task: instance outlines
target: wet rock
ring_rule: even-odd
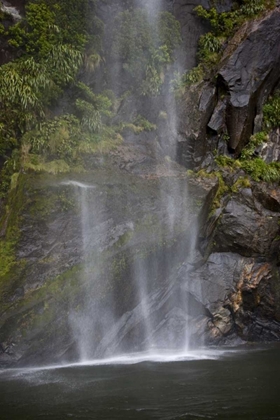
[[[224,308],[220,308],[219,312],[215,313],[212,321],[214,326],[214,327],[219,329],[223,336],[227,335],[232,329],[234,325],[233,319],[232,318],[231,313],[228,309]]]
[[[217,105],[208,124],[208,127],[212,130],[218,133],[222,131],[224,127],[225,121],[226,103],[224,100],[220,100]]]
[[[279,185],[268,185],[265,183],[253,183],[252,188],[254,196],[261,203],[264,208],[272,212],[280,212],[280,192],[278,186]]]
[[[244,189],[241,193],[231,198],[226,205],[218,222],[213,240],[215,250],[220,251],[229,252],[227,251],[237,252],[242,255],[247,256],[272,256],[276,253],[277,243],[275,242],[280,233],[279,228],[280,214],[270,210],[267,210],[258,203],[254,198],[251,189]],[[274,210],[278,207],[275,204]],[[272,202],[272,196],[269,201]]]
[[[9,367],[14,364],[15,364],[16,360],[16,357],[12,357],[6,353],[2,353],[4,354],[0,354],[0,368],[5,368]]]
[[[190,69],[196,65],[197,61],[196,54],[197,56],[197,46],[200,36],[208,30],[207,26],[204,21],[203,21],[197,17],[194,11],[194,8],[199,5],[208,8],[210,7],[210,0],[173,0],[173,12],[175,16],[179,21],[181,25],[181,30],[183,43],[184,47],[182,50],[181,57],[179,57],[180,63],[183,67],[181,68]]]
[[[11,16],[12,19],[16,22],[20,21],[22,18],[22,17],[18,8],[18,1],[10,1],[2,0],[0,6],[2,11],[7,14]],[[22,8],[22,3],[21,6]]]
[[[176,291],[173,287],[174,278],[171,274],[185,259],[189,252],[191,242],[189,238],[193,234],[198,218],[204,223],[217,188],[217,181],[212,179],[202,181],[189,179],[184,168],[169,160],[157,161],[157,166],[152,159],[147,164],[127,165],[128,161],[132,163],[131,154],[127,155],[127,150],[121,150],[119,154],[115,151],[100,162],[93,156],[87,173],[56,176],[33,174],[20,174],[19,182],[24,188],[18,187],[14,199],[21,206],[15,206],[20,217],[20,238],[16,247],[17,267],[1,290],[0,336],[2,343],[9,340],[14,343],[13,356],[21,365],[65,359],[77,358],[77,344],[73,336],[69,320],[82,318],[84,311],[88,312],[82,325],[90,337],[95,327],[93,323],[107,317],[103,309],[114,306],[114,316],[121,321],[119,327],[118,351],[128,342],[133,346],[144,340],[143,314],[135,309],[139,304],[139,295],[135,290],[135,282],[144,281],[136,275],[149,279],[147,293],[155,293],[150,296],[151,314],[157,337],[169,334],[171,342],[177,339],[182,341],[182,332],[185,328],[188,316],[183,304],[173,311],[170,303]],[[91,210],[85,227],[83,223],[87,209]],[[172,288],[168,294],[166,288],[170,281]],[[92,301],[87,302],[87,296],[93,296]],[[133,157],[139,152],[136,146]],[[129,318],[122,318],[125,314],[130,314]],[[103,350],[109,347],[104,344]]]
[[[254,120],[259,102],[263,103],[264,100],[270,93],[279,79],[280,52],[279,50],[280,36],[280,11],[276,9],[257,21],[246,23],[235,36],[232,41],[230,46],[225,51],[223,59],[224,63],[219,72],[220,83],[224,86],[229,96],[229,102],[227,108],[227,127],[230,138],[229,145],[232,150],[239,153],[245,143],[248,141],[251,134]],[[238,46],[234,52],[232,52],[232,46],[235,42]]]
[[[267,163],[275,162],[279,162],[280,160],[280,129],[276,129],[271,132],[269,136],[269,140],[264,144],[261,146],[259,154]]]
[[[193,269],[191,269],[190,265],[183,264],[178,273],[178,280],[184,283],[183,289],[192,295],[208,309],[213,316],[221,307],[221,303],[225,301],[239,280],[240,273],[245,265],[247,264],[247,259],[240,256],[239,254],[229,253],[215,253],[211,254],[206,262],[200,267]]]
[[[178,108],[179,118],[179,133],[177,151],[177,160],[186,167],[191,168],[198,167],[204,159],[209,149],[206,139],[207,125],[215,108],[217,101],[216,88],[212,83],[207,84],[201,83],[202,84],[191,86],[190,88],[183,98]]]

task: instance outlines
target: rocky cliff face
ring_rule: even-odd
[[[8,273],[9,280],[1,283],[1,320],[2,362],[20,359],[21,364],[51,362],[56,360],[77,358],[79,343],[71,328],[70,315],[83,313],[86,300],[85,292],[95,297],[86,310],[93,311],[93,306],[98,304],[98,317],[102,317],[102,310],[113,304],[116,318],[126,314],[115,332],[118,336],[119,350],[136,336],[139,341],[139,325],[143,320],[140,315],[130,316],[130,327],[127,326],[127,317],[139,303],[135,283],[135,271],[144,266],[148,276],[148,287],[160,296],[151,303],[151,312],[158,313],[162,306],[160,318],[157,322],[163,331],[162,317],[167,325],[176,323],[177,317],[165,307],[174,287],[174,269],[184,261],[188,252],[192,228],[198,218],[205,219],[215,193],[216,182],[209,180],[203,183],[188,182],[185,171],[175,164],[171,167],[162,161],[161,172],[152,163],[140,166],[145,170],[119,170],[120,159],[112,156],[101,163],[96,158],[91,162],[92,168],[85,175],[69,174],[59,177],[21,174],[11,205],[18,207],[10,213],[6,222],[7,230],[16,216],[20,237],[16,249],[17,264],[12,273]],[[175,196],[173,217],[175,222],[170,230],[168,207],[170,203],[170,192],[175,188],[180,188],[180,195]],[[85,211],[89,211],[89,234],[83,230]],[[192,200],[187,201],[186,187],[192,192]],[[92,315],[88,335],[92,334],[94,319]],[[84,200],[82,187],[90,186]],[[101,352],[103,356],[108,349],[104,348]],[[122,333],[125,324],[127,332]]]
[[[260,125],[262,104],[280,82],[278,69],[280,62],[279,9],[275,8],[260,19],[246,24],[237,33],[225,50],[215,78],[190,87],[178,106],[180,119],[179,132],[174,140],[167,121],[157,120],[165,100],[147,99],[140,104],[131,99],[121,104],[116,121],[123,112],[133,117],[136,108],[158,125],[157,131],[139,134],[124,133],[124,143],[105,155],[84,156],[87,173],[70,173],[58,176],[22,172],[11,189],[7,211],[1,226],[1,237],[6,236],[8,255],[0,283],[0,365],[45,363],[78,359],[80,339],[72,332],[71,315],[83,314],[85,291],[96,299],[87,303],[91,316],[89,324],[85,326],[85,335],[90,336],[94,314],[102,317],[102,308],[114,304],[113,312],[119,320],[114,333],[119,340],[113,340],[115,348],[109,348],[109,341],[100,342],[95,354],[123,350],[128,342],[131,349],[136,340],[144,341],[144,319],[139,310],[139,298],[133,291],[134,272],[145,266],[148,273],[149,310],[158,336],[164,340],[168,336],[178,342],[187,322],[193,343],[223,344],[249,340],[254,341],[278,340],[280,336],[280,279],[279,275],[280,209],[279,186],[251,180],[244,182],[244,171],[218,168],[214,158],[214,152],[235,157]],[[188,55],[179,57],[183,66],[189,68],[195,64],[195,53],[199,36],[206,28],[192,12],[194,4],[209,6],[207,1],[166,1],[166,9],[173,11],[180,21]],[[261,153],[267,162],[279,161],[279,129],[275,129]],[[89,207],[96,227],[86,239],[81,220],[85,215],[85,205]],[[200,222],[196,252],[189,258],[193,226]],[[115,15],[117,5],[103,4],[98,13]],[[178,164],[165,157],[176,145]],[[205,169],[196,176],[186,174],[186,168]],[[176,310],[170,308],[173,297],[178,296]],[[229,135],[229,144],[223,142],[222,135],[226,130]],[[83,199],[81,186],[91,186]],[[170,226],[170,203],[172,203],[174,220]],[[229,8],[232,2],[224,2],[222,7]]]
[[[191,88],[191,92],[187,94],[182,104],[181,113],[181,123],[178,147],[178,158],[184,164],[192,167],[209,165],[213,159],[213,150],[220,150],[238,155],[253,133],[260,130],[262,117],[261,110],[264,103],[274,90],[279,82],[279,72],[278,72],[280,56],[279,45],[279,16],[280,12],[278,7],[262,18],[246,23],[240,28],[224,51],[217,73],[215,82],[202,83]],[[226,131],[229,137],[228,148],[220,139],[220,134]]]
[[[213,315],[208,325],[208,336],[210,341],[226,342],[236,335],[245,340],[270,340],[279,339],[279,209],[278,204],[279,188],[278,183],[270,186],[265,183],[251,181],[242,185],[242,180],[245,174],[242,170],[221,170],[215,163],[214,154],[238,155],[253,133],[260,131],[262,118],[262,105],[279,85],[279,7],[275,9],[256,21],[248,22],[240,28],[224,51],[215,82],[204,82],[191,88],[186,95],[181,108],[181,126],[178,147],[178,158],[181,163],[193,167],[204,168],[209,172],[214,169],[219,171],[227,186],[219,203],[201,232],[201,250],[206,259],[203,265],[193,272],[193,280],[187,285],[197,297],[202,289],[203,302]],[[278,130],[274,130],[260,152],[266,162],[278,162]],[[228,138],[228,144],[223,139],[223,135],[226,131]],[[183,266],[180,276],[186,276]],[[193,106],[192,113],[186,111]]]

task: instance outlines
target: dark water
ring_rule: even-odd
[[[165,420],[186,419],[190,420],[199,419],[244,419],[249,420],[280,419],[280,344],[272,347],[256,349],[245,348],[237,351],[206,352],[203,357],[210,357],[210,360],[179,360],[171,362],[154,362],[148,361],[132,364],[114,364],[102,366],[78,366],[41,370],[22,370],[0,371],[0,420],[75,419],[118,419],[123,420],[136,419],[156,419]]]

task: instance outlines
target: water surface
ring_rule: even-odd
[[[113,360],[107,360],[105,365],[95,361],[88,365],[78,365],[41,369],[24,369],[0,371],[0,420],[75,419],[138,420],[155,419],[165,420],[186,419],[255,420],[280,419],[280,344],[261,348],[244,348],[236,350],[214,350],[191,353],[173,358],[166,355],[156,357],[140,356],[124,357]]]

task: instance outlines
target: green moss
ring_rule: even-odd
[[[243,160],[247,160],[253,157],[254,154],[257,147],[261,146],[264,142],[268,140],[268,135],[264,132],[260,132],[253,135],[252,135],[249,142],[242,151],[241,154],[241,159]]]
[[[273,162],[268,164],[264,162],[261,158],[256,158],[251,160],[242,162],[242,167],[255,181],[278,182],[280,181],[280,162]]]
[[[240,189],[246,188],[250,188],[251,187],[251,183],[249,178],[247,177],[239,177],[237,181],[235,182],[231,188],[231,190],[233,193],[237,193]]]
[[[114,246],[119,247],[119,248],[124,246],[125,245],[130,241],[134,234],[134,232],[132,231],[127,231],[121,236],[115,244]]]
[[[35,164],[30,161],[25,163],[24,168],[26,170],[31,170],[37,172],[44,172],[55,175],[57,174],[64,173],[69,173],[70,171],[70,166],[63,160],[53,160],[55,161],[45,162],[40,162],[40,161],[36,163]]]
[[[278,90],[267,102],[264,106],[263,109],[263,113],[264,117],[263,124],[264,128],[269,131],[269,130],[277,128],[280,126],[280,93]]]
[[[215,172],[215,176],[217,176],[219,183],[217,191],[215,197],[213,201],[212,208],[219,208],[221,205],[221,200],[224,196],[230,192],[230,189],[228,185],[226,185],[226,184],[221,173],[217,172]]]
[[[2,236],[0,240],[0,284],[6,281],[8,277],[7,276],[11,271],[15,270],[17,265],[21,265],[24,262],[17,262],[15,253],[16,251],[16,246],[20,238],[20,222],[21,212],[27,203],[24,199],[24,186],[23,177],[17,176],[17,182],[10,191],[6,212],[1,222],[1,230]]]

